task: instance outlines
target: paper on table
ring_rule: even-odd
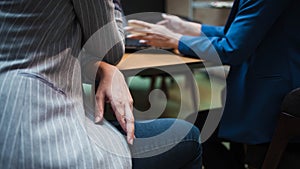
[[[219,1],[217,2],[211,2],[210,5],[211,7],[218,8],[231,8],[233,6],[233,2],[229,1]]]

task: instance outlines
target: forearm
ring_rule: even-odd
[[[117,37],[116,38],[116,44],[108,51],[103,60],[104,61],[113,65],[115,65],[120,61],[123,56],[125,49],[124,45],[125,41],[125,36],[123,26],[123,13],[120,1],[118,0],[113,0],[114,6],[114,20],[115,22],[117,27],[116,28],[115,33]]]
[[[185,24],[181,27],[183,27],[181,34],[191,36],[199,36],[201,33],[201,29],[202,25],[198,23],[185,21],[183,24]]]
[[[121,12],[116,10],[114,5],[113,0],[94,0],[86,1],[76,0],[72,0],[74,7],[74,11],[76,14],[76,19],[81,28],[82,34],[82,47],[85,52],[86,56],[82,56],[83,58],[88,57],[98,58],[98,61],[103,60],[112,64],[117,64],[121,59],[123,55],[124,51],[124,37],[123,33],[122,26]]]
[[[120,1],[118,0],[113,0],[114,4],[114,19],[117,26],[116,33],[114,34],[118,35],[117,39],[117,43],[113,46],[111,50],[109,50],[103,60],[111,64],[115,65],[120,61],[123,56],[125,49],[124,45],[125,41],[125,35],[123,27],[124,27],[123,18],[123,13]]]
[[[258,47],[274,24],[287,7],[290,1],[289,0],[283,1],[275,1],[269,0],[263,1],[259,1],[246,1],[240,11],[235,17],[235,18],[226,32],[225,31],[223,36],[220,32],[223,28],[220,28],[212,26],[203,26],[204,34],[206,31],[206,36],[202,35],[199,37],[184,36],[180,39],[179,46],[179,50],[181,53],[201,58],[208,61],[216,61],[212,56],[218,56],[222,63],[230,65],[240,65],[247,61],[251,55]]]
[[[202,24],[201,30],[201,34],[202,32],[205,36],[210,37],[223,37],[224,35],[224,26],[215,26]]]

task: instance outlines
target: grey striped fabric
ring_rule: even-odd
[[[107,30],[108,37],[114,37],[109,41],[118,42],[105,55],[104,59],[109,62],[114,63],[119,61],[124,51],[122,41],[120,12],[115,10],[112,0],[0,0],[0,112],[0,169],[13,168],[36,168],[40,169],[47,168],[73,168],[126,169],[131,168],[131,161],[129,149],[124,137],[120,134],[107,122],[97,125],[93,122],[93,111],[87,112],[83,105],[82,91],[81,68],[78,58],[81,48],[91,35],[108,23],[112,23],[111,29]],[[104,37],[97,49],[99,53],[103,53],[103,46],[108,46]]]

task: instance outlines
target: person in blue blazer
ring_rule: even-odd
[[[119,0],[0,0],[0,169],[39,169],[43,168],[52,169],[174,169],[199,169],[202,165],[202,150],[199,130],[190,123],[178,119],[161,119],[135,122],[133,114],[133,100],[123,75],[115,65],[121,60],[124,53],[122,13]],[[116,118],[112,121],[106,120],[104,114],[113,113]],[[105,103],[111,106],[112,111],[105,110]],[[96,86],[95,81],[99,82]]]
[[[170,47],[178,49],[182,54],[201,58],[208,61],[216,61],[213,55],[217,54],[223,64],[230,65],[230,69],[227,79],[227,95],[225,107],[219,130],[219,136],[237,142],[245,143],[249,145],[256,145],[270,142],[273,134],[280,110],[280,106],[284,96],[291,90],[300,86],[300,37],[299,33],[300,1],[296,0],[235,0],[231,13],[225,26],[212,26],[184,21],[175,16],[167,15],[162,15],[165,19],[157,24],[151,24],[139,21],[131,21],[132,23],[141,25],[145,29],[137,29],[134,27],[127,27],[128,31],[140,32],[145,33],[144,36],[140,36],[131,35],[132,38],[143,39],[145,43],[155,46],[162,47]]]

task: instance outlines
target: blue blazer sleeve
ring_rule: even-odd
[[[201,33],[203,33],[208,37],[214,36],[223,37],[224,35],[224,26],[215,26],[202,24]]]
[[[238,9],[232,9],[237,11],[232,22],[226,24],[230,24],[227,32],[225,32],[225,36],[220,36],[219,32],[216,27],[214,30],[213,28],[204,26],[204,31],[208,36],[202,35],[198,37],[183,36],[180,40],[178,49],[181,53],[204,59],[210,61],[215,61],[215,59],[211,59],[211,55],[215,53],[218,54],[223,64],[235,65],[239,65],[243,62],[248,59],[251,54],[255,51],[270,29],[282,12],[284,12],[291,0],[244,0],[238,7]]]

